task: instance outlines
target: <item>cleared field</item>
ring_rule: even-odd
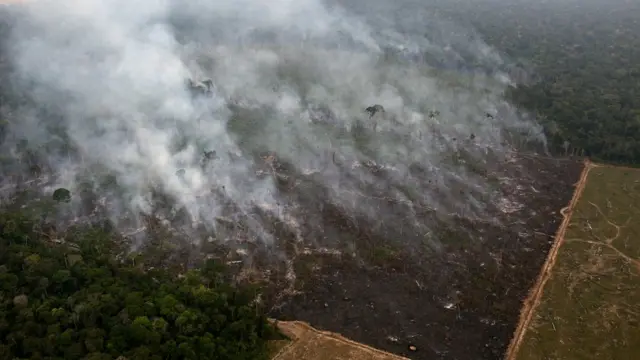
[[[636,359],[640,357],[640,245],[640,201],[640,170],[615,167],[595,166],[589,172],[582,195],[570,214],[571,218],[538,305],[535,309],[518,350],[511,358],[522,360],[555,359]]]
[[[349,340],[337,334],[317,330],[305,323],[296,321],[290,322],[278,322],[278,328],[291,339],[291,342],[281,341],[284,345],[276,354],[272,360],[296,360],[300,359],[311,360],[401,360],[408,360],[406,358],[387,353]]]

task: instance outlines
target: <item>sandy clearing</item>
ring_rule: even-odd
[[[293,341],[286,346],[271,359],[274,360],[298,360],[302,359],[309,360],[408,360],[407,358],[391,354],[347,339],[338,334],[318,330],[303,322],[297,321],[289,322],[278,322],[279,329]]]

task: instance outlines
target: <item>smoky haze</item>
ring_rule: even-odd
[[[468,168],[487,165],[488,157],[508,157],[507,132],[529,134],[544,143],[539,127],[503,100],[503,92],[512,82],[508,74],[510,63],[471,31],[442,19],[423,2],[410,0],[390,1],[251,0],[207,1],[40,0],[27,3],[14,10],[16,19],[9,44],[14,79],[45,112],[22,107],[13,110],[7,139],[2,146],[13,153],[22,138],[33,148],[48,149],[39,153],[56,175],[42,188],[48,193],[61,186],[76,194],[85,179],[94,179],[94,189],[106,173],[116,179],[118,190],[111,190],[110,214],[114,222],[152,212],[155,190],[162,192],[187,213],[190,221],[215,229],[216,218],[246,215],[258,209],[295,227],[304,222],[322,222],[319,216],[298,211],[299,205],[280,193],[273,176],[257,176],[264,163],[257,155],[269,151],[325,189],[309,196],[313,199],[324,197],[346,211],[376,220],[410,216],[415,227],[427,227],[411,208],[401,215],[366,201],[369,191],[406,203],[420,203],[443,215],[454,213],[485,219],[487,204],[500,201],[485,178]],[[211,93],[193,97],[185,80],[212,80]],[[262,241],[273,240],[259,220],[250,225]],[[376,103],[385,109],[371,118],[363,109]],[[63,146],[71,146],[79,156],[61,155]],[[215,151],[216,157],[205,163],[202,159],[205,151]],[[371,173],[372,165],[383,172],[384,176]],[[451,158],[464,153],[462,162]]]

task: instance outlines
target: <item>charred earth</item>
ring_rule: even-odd
[[[154,100],[135,104],[135,114],[106,106],[90,113],[81,107],[87,99],[107,104],[111,91],[89,99],[87,82],[72,83],[87,90],[62,92],[16,74],[4,36],[0,61],[0,121],[0,198],[5,208],[30,206],[38,211],[43,223],[62,231],[70,224],[89,222],[117,229],[132,245],[132,251],[145,252],[144,266],[173,266],[177,272],[197,265],[207,257],[229,265],[229,278],[263,287],[261,299],[276,318],[306,321],[316,327],[340,333],[354,340],[415,359],[501,359],[516,326],[522,302],[539,271],[561,219],[559,210],[568,203],[583,165],[579,159],[545,157],[540,137],[531,141],[513,109],[507,104],[488,106],[499,99],[501,86],[485,72],[465,81],[473,85],[488,83],[477,93],[444,89],[464,80],[410,63],[414,57],[396,51],[374,56],[364,51],[353,56],[378,74],[397,74],[405,67],[443,88],[443,94],[427,107],[406,87],[412,114],[381,102],[344,103],[337,111],[329,103],[305,103],[304,124],[300,117],[283,117],[270,107],[226,90],[214,76],[199,83],[180,80],[176,92],[184,96],[194,118],[150,120],[155,131],[180,135],[170,156],[191,156],[184,167],[166,165],[158,154],[142,152],[155,133],[134,144],[143,155],[138,163],[124,165],[115,157],[132,154],[118,151],[131,143],[120,138],[130,136],[139,105],[152,114],[161,106]],[[231,134],[202,145],[188,137],[202,135],[189,126],[196,121]],[[284,69],[280,80],[299,85],[305,62]],[[67,186],[63,202],[51,204],[52,194]],[[300,52],[273,45],[293,62]],[[222,125],[211,113],[215,104],[228,121]],[[306,60],[336,49],[328,48],[310,51]],[[108,151],[82,138],[87,132]],[[460,103],[444,104],[449,91]],[[461,103],[476,96],[480,99],[473,107]],[[273,92],[290,94],[274,85]],[[10,22],[2,21],[5,36]],[[125,92],[121,83],[108,83]],[[420,113],[424,122],[412,121]]]

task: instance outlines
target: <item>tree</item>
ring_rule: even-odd
[[[127,262],[116,261],[113,255],[122,250],[114,237],[107,236],[98,229],[89,226],[68,236],[62,244],[52,244],[36,230],[39,224],[23,215],[1,212],[0,217],[0,325],[0,360],[23,358],[52,358],[106,360],[123,356],[129,359],[264,359],[268,357],[266,341],[274,332],[261,309],[250,302],[254,296],[243,289],[221,281],[220,271],[224,271],[224,267],[211,261],[202,268],[189,271],[182,277],[162,269],[147,270]],[[68,261],[70,255],[78,256],[77,261]]]
[[[71,201],[71,192],[67,189],[63,188],[59,188],[54,191],[52,198],[56,201],[59,202],[65,202],[67,203]]]

